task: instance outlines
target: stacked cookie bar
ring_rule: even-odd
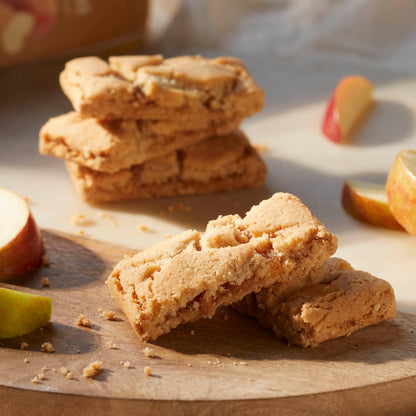
[[[110,57],[108,62],[96,57],[78,58],[68,62],[60,77],[61,87],[73,105],[75,111],[51,119],[41,128],[39,149],[41,153],[65,159],[69,173],[81,197],[88,202],[93,203],[210,192],[260,186],[265,180],[266,166],[239,127],[242,120],[260,111],[264,103],[264,93],[251,77],[240,59],[228,57],[211,59],[198,56],[187,56],[165,59],[161,55]]]
[[[182,323],[212,317],[219,306],[232,305],[236,309],[258,319],[260,323],[295,345],[314,346],[325,340],[347,335],[357,329],[395,317],[395,300],[393,290],[389,284],[364,272],[356,271],[345,261],[331,257],[337,249],[337,238],[318,221],[298,198],[290,194],[278,193],[249,210],[244,219],[237,215],[228,215],[209,222],[204,233],[190,230],[155,245],[132,257],[123,259],[114,269],[108,279],[110,292],[126,315],[140,340],[153,340]]]

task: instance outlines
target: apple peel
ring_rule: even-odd
[[[349,215],[358,220],[365,223],[376,226],[396,230],[403,230],[403,228],[395,218],[389,206],[387,198],[385,186],[383,185],[360,181],[345,180],[343,186],[341,194],[341,204],[343,208]]]
[[[409,233],[416,236],[416,151],[410,150],[405,150],[398,153],[394,161],[388,176],[386,186],[387,199],[391,210],[396,219],[404,228]]]
[[[43,326],[50,321],[52,310],[52,302],[51,298],[34,294],[4,288],[0,288],[0,339],[17,337],[31,332]]]
[[[15,276],[23,274],[36,269],[42,264],[42,258],[45,252],[42,237],[30,210],[26,200],[15,193],[4,188],[0,188],[0,281],[5,281]]]
[[[324,135],[330,140],[336,143],[342,143],[351,136],[353,131],[371,108],[373,103],[372,92],[373,94],[373,86],[371,82],[363,76],[357,75],[350,75],[340,80],[330,97],[322,123],[321,128]]]

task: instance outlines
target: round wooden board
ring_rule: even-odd
[[[254,320],[245,317],[228,308],[221,309],[212,320],[203,320],[182,326],[152,343],[145,344],[137,339],[125,317],[110,296],[104,281],[114,266],[125,254],[133,254],[134,250],[51,231],[42,231],[51,264],[24,278],[1,286],[44,294],[53,298],[53,313],[51,322],[43,329],[19,338],[0,341],[1,370],[0,375],[0,415],[71,415],[77,412],[83,415],[182,414],[248,415],[351,414],[416,414],[416,316],[402,313],[394,320],[360,330],[349,337],[327,342],[313,349],[290,346],[259,326]],[[103,361],[103,370],[94,380],[82,377],[82,369],[95,360]],[[77,326],[75,321],[81,312],[92,321],[91,329]],[[109,321],[99,315],[98,308],[115,312],[116,321]],[[51,341],[56,353],[41,353],[41,343]],[[30,380],[41,372],[42,367],[46,367],[44,380],[36,384]],[[59,370],[65,366],[73,375],[72,380],[66,379]],[[154,352],[157,358],[149,358],[142,351],[148,345]],[[50,288],[41,288],[41,277],[49,277]],[[145,376],[143,368],[151,367],[152,376]],[[29,343],[28,349],[20,350],[22,341]],[[116,345],[118,349],[109,349],[109,341]],[[130,362],[130,369],[123,365]]]

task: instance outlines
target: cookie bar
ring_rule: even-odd
[[[358,329],[384,321],[395,317],[396,309],[394,292],[390,284],[363,271],[354,270],[347,262],[341,259],[332,258],[323,267],[310,273],[307,278],[299,281],[307,285],[299,290],[294,290],[286,285],[280,292],[277,284],[264,290],[257,296],[252,294],[236,305],[235,309],[257,318],[262,325],[273,330],[277,336],[286,338],[290,343],[306,347],[313,347],[325,341],[349,335]]]
[[[308,273],[300,276],[296,279],[278,283],[257,293],[252,293],[248,295],[239,302],[232,305],[233,309],[246,315],[256,318],[261,325],[266,328],[272,328],[274,332],[277,336],[284,337],[283,333],[281,333],[280,328],[277,324],[277,317],[284,301],[297,292],[307,286],[329,280],[342,270],[353,270],[352,266],[346,261],[336,257],[332,257],[319,267],[312,270]]]
[[[164,119],[185,120],[242,119],[260,111],[264,103],[264,93],[251,77],[241,60],[232,57],[204,58],[200,56],[186,56],[164,59],[160,54],[151,56],[125,56],[111,57],[108,63],[97,57],[76,58],[68,62],[60,76],[60,83],[63,90],[72,103],[76,111],[83,115],[107,120],[116,119]]]
[[[165,155],[214,135],[225,134],[237,128],[241,120],[226,120],[220,123],[206,123],[198,130],[183,130],[187,126],[169,121],[134,120],[101,121],[94,118],[84,118],[74,111],[60,116],[52,118],[40,130],[39,149],[40,153],[57,157],[72,161],[97,171],[114,172]],[[190,128],[197,127],[196,123],[188,123]]]
[[[108,278],[108,286],[113,297],[125,313],[140,340],[153,340],[181,324],[203,318],[211,318],[219,306],[232,304],[246,295],[276,283],[296,279],[323,263],[334,253],[337,247],[337,238],[318,221],[298,198],[290,194],[278,193],[249,210],[244,219],[235,214],[221,217],[208,223],[205,233],[190,230],[162,242],[120,262]]]
[[[162,157],[112,173],[98,172],[72,162],[67,162],[67,167],[75,186],[81,198],[90,203],[96,203],[140,199],[147,199],[156,197],[195,194],[205,193],[242,188],[251,188],[261,186],[264,182],[267,171],[264,162],[248,141],[244,134],[238,130],[226,135],[212,137]]]

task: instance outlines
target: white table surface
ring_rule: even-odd
[[[307,55],[288,57],[260,53],[243,56],[253,76],[266,91],[266,106],[262,112],[243,123],[243,128],[253,142],[267,144],[269,151],[263,154],[269,171],[265,186],[256,190],[244,190],[226,193],[90,206],[78,198],[66,173],[63,161],[38,154],[38,133],[41,126],[50,117],[69,111],[71,107],[58,85],[58,73],[63,67],[63,62],[50,62],[0,70],[0,185],[30,198],[32,211],[39,226],[76,234],[80,228],[69,221],[75,213],[83,213],[92,224],[84,227],[86,236],[139,249],[143,249],[171,234],[175,234],[189,228],[204,229],[206,222],[220,214],[238,213],[242,216],[250,207],[278,191],[290,192],[298,196],[327,227],[339,237],[339,247],[337,255],[349,261],[354,267],[365,270],[390,282],[395,290],[399,310],[416,313],[416,238],[406,233],[373,227],[356,221],[344,213],[340,205],[340,192],[344,178],[371,180],[383,183],[397,153],[402,149],[415,148],[416,75],[378,68],[368,64]],[[374,83],[377,105],[354,139],[348,145],[335,145],[320,134],[320,125],[327,99],[340,77],[355,73],[365,75]],[[190,211],[161,213],[170,205],[180,202],[191,207]],[[112,225],[109,220],[99,216],[100,212],[108,213],[118,225]],[[139,231],[138,224],[147,224],[149,232]]]

